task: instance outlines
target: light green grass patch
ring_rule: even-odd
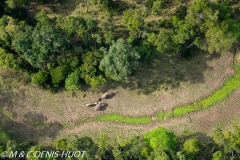
[[[210,96],[199,101],[199,103],[204,107],[202,108],[207,108],[223,100],[229,96],[233,91],[240,87],[240,74],[235,74],[234,76],[228,79],[227,79],[222,88],[221,88],[217,90],[211,95]]]
[[[158,118],[160,121],[164,119],[165,113],[166,112],[160,112],[154,115],[157,117],[158,117]]]
[[[138,118],[126,117],[116,114],[111,114],[113,115],[103,115],[96,117],[96,120],[101,121],[109,121],[113,122],[117,121],[122,123],[137,124],[142,124],[151,123],[151,119],[148,117],[142,117]]]
[[[195,108],[191,105],[186,105],[184,106],[178,107],[173,110],[173,113],[174,117],[179,117],[187,114],[195,111],[197,109]]]

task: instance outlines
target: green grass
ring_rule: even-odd
[[[207,108],[223,100],[229,96],[233,91],[240,87],[240,74],[238,73],[236,74],[232,77],[227,80],[226,81],[223,86],[223,87],[217,90],[211,95],[208,97],[201,100],[200,101],[200,102],[203,107],[203,108]]]
[[[191,105],[186,105],[184,106],[178,107],[173,110],[173,113],[174,117],[179,117],[187,114],[195,111],[197,109],[195,108]]]
[[[151,118],[147,117],[134,118],[130,117],[125,117],[117,114],[113,114],[111,115],[103,115],[96,117],[96,120],[101,121],[109,121],[113,122],[117,121],[122,123],[137,124],[144,124],[149,123],[151,122]]]
[[[160,112],[158,113],[154,116],[158,117],[158,118],[160,121],[164,119],[165,115],[165,112]]]

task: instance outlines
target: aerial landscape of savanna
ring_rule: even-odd
[[[49,160],[65,159],[70,160],[203,160],[240,160],[240,33],[240,0],[235,0],[0,0],[0,159],[38,160],[42,159]]]

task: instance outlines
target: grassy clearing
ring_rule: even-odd
[[[159,118],[158,119],[160,122],[164,119],[169,119],[173,117],[180,117],[192,112],[195,112],[204,109],[208,108],[213,105],[222,101],[227,98],[230,94],[238,88],[240,87],[240,75],[239,70],[240,72],[240,68],[236,63],[234,66],[235,72],[236,72],[234,76],[227,79],[221,88],[215,91],[214,93],[207,97],[195,102],[192,104],[181,106],[176,108],[171,111],[173,112],[160,112],[154,115]],[[150,123],[152,122],[151,118],[147,117],[141,117],[137,118],[129,117],[125,117],[118,114],[114,114],[110,115],[102,115],[95,118],[95,120],[99,121],[103,121],[118,122],[132,124],[145,124]],[[80,120],[82,121],[78,123],[90,121],[94,120],[86,120],[87,119],[84,120]]]
[[[160,121],[164,119],[169,119],[173,117],[180,117],[192,112],[195,112],[204,109],[208,108],[213,105],[220,102],[225,99],[235,90],[240,87],[240,73],[236,73],[234,76],[227,79],[223,85],[223,87],[215,91],[214,93],[207,97],[202,99],[199,101],[193,103],[193,104],[181,106],[176,108],[171,112],[160,112],[154,115],[160,120]],[[113,115],[103,115],[96,117],[97,122],[98,121],[105,121],[118,122],[132,124],[146,124],[151,122],[152,120],[148,117],[142,117],[138,118],[126,117],[116,114],[111,114]]]

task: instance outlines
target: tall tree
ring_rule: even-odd
[[[160,127],[156,129],[146,133],[144,136],[145,141],[148,142],[153,149],[156,148],[160,147],[161,148],[164,150],[168,150],[166,151],[172,150],[176,147],[177,143],[177,141],[176,137],[172,132],[168,132],[165,128]]]
[[[99,86],[103,85],[106,81],[102,74],[103,74],[99,69],[98,67],[103,57],[102,53],[100,51],[94,50],[96,51],[90,51],[85,54],[83,54],[83,63],[80,68],[80,77],[84,79],[88,85],[89,83],[89,85],[94,88]]]
[[[105,53],[104,58],[101,60],[99,68],[100,68],[100,70],[104,71],[106,76],[111,78],[117,81],[127,78],[130,74],[131,75],[134,70],[136,70],[139,64],[139,60],[140,56],[135,50],[131,49],[129,45],[126,44],[123,39],[118,39],[116,42],[112,43],[112,44],[109,49],[108,52],[106,50]]]
[[[59,30],[52,26],[48,26],[42,25],[44,26],[38,26],[34,28],[30,27],[26,27],[24,32],[20,32],[13,42],[13,45],[17,51],[24,54],[24,58],[34,67],[41,69],[47,69],[47,63],[52,62],[56,60],[56,56],[60,55],[64,50],[64,46],[66,45],[67,41],[67,40],[64,36]]]

